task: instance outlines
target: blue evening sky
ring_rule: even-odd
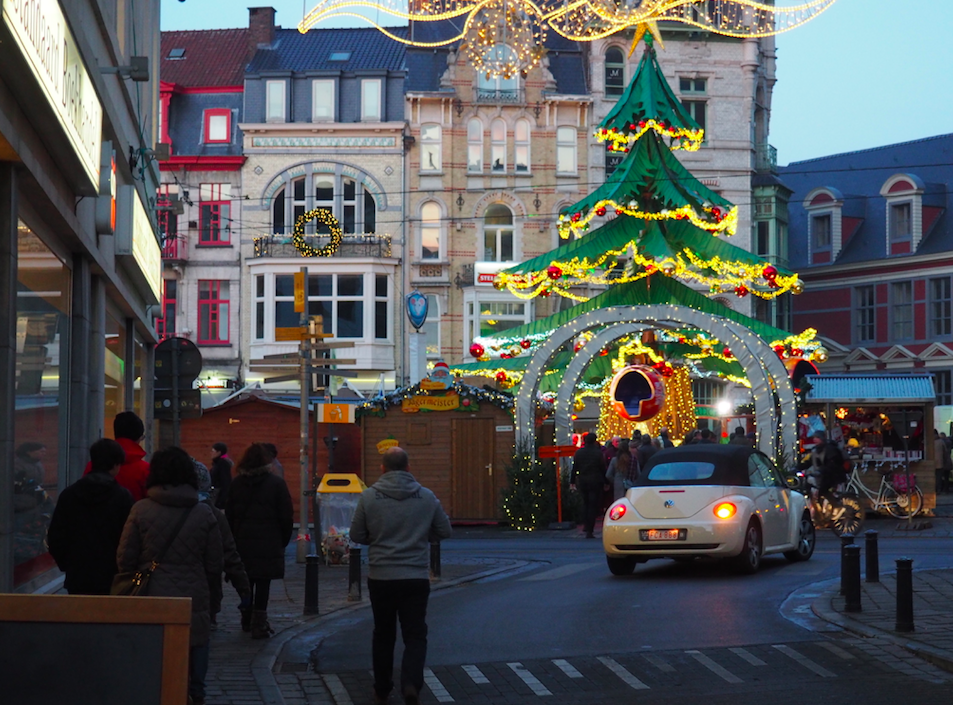
[[[778,36],[778,77],[773,99],[770,142],[778,149],[779,164],[953,132],[953,81],[949,73],[953,58],[953,0],[836,0],[835,5],[810,23]],[[162,30],[237,28],[248,26],[248,7],[258,3],[215,0],[162,0]],[[292,29],[315,4],[312,0],[273,0],[259,5],[276,7],[278,25]],[[799,4],[799,0],[777,0],[780,6]]]

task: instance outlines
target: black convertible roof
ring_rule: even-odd
[[[757,449],[746,446],[726,444],[707,444],[701,443],[663,449],[655,453],[643,469],[636,486],[655,486],[676,484],[681,485],[716,485],[749,486],[748,458],[753,454],[763,455]],[[678,462],[705,462],[714,465],[712,476],[703,480],[688,480],[676,482],[668,481],[653,481],[649,479],[650,470],[659,465]]]

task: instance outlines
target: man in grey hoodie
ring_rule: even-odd
[[[409,471],[407,452],[398,447],[392,447],[385,452],[382,459],[383,478],[362,493],[351,524],[350,539],[356,543],[368,545],[368,588],[374,619],[372,654],[374,677],[374,701],[376,705],[385,703],[393,686],[393,662],[398,617],[400,622],[404,646],[401,674],[402,693],[406,704],[417,705],[423,684],[427,644],[426,613],[430,590],[429,573],[429,544],[451,536],[449,519],[432,491],[421,486]]]

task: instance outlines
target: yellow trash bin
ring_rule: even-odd
[[[320,534],[320,549],[326,564],[347,564],[351,545],[349,534],[351,522],[359,500],[360,494],[367,487],[355,473],[327,473],[322,477],[316,492]]]

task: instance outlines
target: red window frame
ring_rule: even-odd
[[[230,231],[227,225],[229,218],[230,201],[202,201],[199,205],[199,246],[230,246]],[[226,214],[223,218],[223,206]]]
[[[198,280],[198,324],[197,343],[203,345],[225,345],[230,344],[229,335],[228,307],[229,299],[221,297],[221,287],[223,283],[228,284],[228,280]],[[217,332],[221,329],[220,324],[224,317],[225,338],[217,338],[203,337],[203,331],[207,335],[213,330]]]
[[[162,288],[161,317],[155,320],[155,328],[157,337],[161,340],[175,335],[176,308],[177,302],[176,296],[177,290],[177,286],[172,287],[174,291],[170,297],[169,291],[169,282],[171,281],[177,285],[177,280],[164,279]],[[169,330],[168,324],[171,318],[172,330]]]
[[[206,109],[204,112],[204,130],[203,135],[205,144],[225,144],[231,142],[231,109]],[[217,140],[210,139],[210,121],[212,117],[217,117],[223,115],[226,119],[226,135],[225,139]]]

